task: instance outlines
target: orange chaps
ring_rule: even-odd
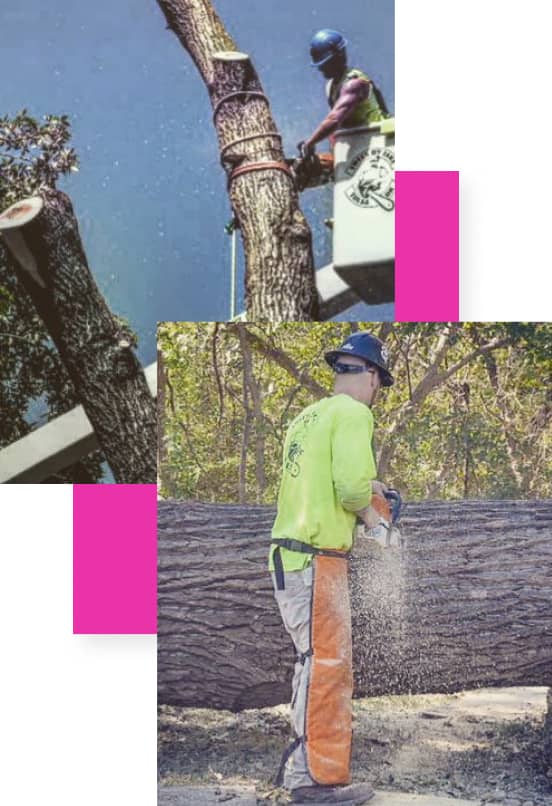
[[[346,784],[350,782],[350,764],[352,737],[352,696],[353,684],[352,661],[351,617],[348,582],[348,563],[344,559],[318,555],[313,558],[314,567],[311,615],[311,643],[312,653],[310,681],[307,695],[305,745],[308,768],[311,776],[316,783],[323,785]]]

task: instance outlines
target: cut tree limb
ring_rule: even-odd
[[[552,501],[463,501],[408,504],[402,525],[410,544],[403,557],[357,540],[357,555],[351,566],[355,684],[356,696],[453,691],[484,686],[552,685]],[[274,511],[270,507],[202,504],[194,502],[159,502],[158,651],[159,702],[186,706],[239,709],[278,704],[289,700],[293,660],[293,648],[282,626],[267,570],[267,556]]]
[[[43,190],[39,196],[17,202],[0,215],[0,234],[11,255],[18,278],[31,297],[59,354],[94,430],[99,444],[118,483],[156,483],[156,413],[155,404],[142,369],[132,349],[132,339],[110,311],[88,267],[75,216],[69,198],[58,190]]]
[[[241,231],[246,259],[246,308],[248,318],[257,321],[309,320],[318,318],[318,299],[316,290],[310,228],[299,206],[298,194],[285,162],[281,139],[260,81],[248,56],[238,51],[209,0],[157,0],[170,26],[192,57],[207,87],[214,110],[214,123],[218,138],[222,163],[227,173],[230,201]],[[232,174],[237,168],[241,172],[232,179]]]

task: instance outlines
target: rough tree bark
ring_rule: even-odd
[[[548,707],[545,721],[544,732],[545,739],[544,744],[544,751],[545,763],[548,769],[548,777],[552,779],[552,688],[549,688],[547,696],[547,703]]]
[[[96,434],[103,453],[118,483],[156,483],[156,409],[142,369],[132,349],[131,339],[110,311],[90,272],[79,234],[78,225],[69,198],[59,191],[45,190],[37,197],[14,204],[0,215],[0,233],[12,257],[19,280],[30,295],[52,339]]]
[[[410,692],[449,692],[482,686],[552,685],[552,501],[464,501],[408,504],[402,524],[410,545],[402,557],[392,550],[375,549],[359,540],[351,571],[356,695],[363,696]],[[205,504],[169,501],[159,503],[158,649],[159,699],[161,703],[234,709],[272,705],[288,701],[293,659],[291,644],[282,627],[265,565],[274,510],[267,507]]]
[[[246,260],[246,306],[248,318],[257,321],[309,320],[318,318],[318,305],[314,274],[311,233],[305,218],[299,207],[298,194],[291,176],[276,167],[246,172],[229,182],[229,197],[242,235]],[[208,0],[157,0],[170,27],[193,59],[207,87],[214,110],[214,121],[221,153],[221,161],[229,177],[234,168],[245,168],[254,163],[281,164],[285,162],[281,139],[260,81],[248,56],[240,52]]]

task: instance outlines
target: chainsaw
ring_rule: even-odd
[[[374,527],[370,528],[364,524],[363,537],[366,539],[375,541],[384,548],[394,548],[405,549],[407,541],[406,537],[402,535],[400,527],[400,518],[402,506],[402,499],[400,493],[395,488],[388,488],[384,494],[385,503],[381,500],[381,496],[374,496],[375,499],[379,499],[380,505],[374,500],[372,505],[378,511],[379,517],[379,523]]]

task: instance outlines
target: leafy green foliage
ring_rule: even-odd
[[[41,123],[24,109],[12,118],[5,116],[0,119],[0,204],[2,210],[25,196],[29,196],[44,188],[54,188],[59,176],[78,170],[78,160],[75,151],[67,145],[71,136],[69,118],[64,115],[60,116],[46,115]]]
[[[410,500],[473,497],[550,497],[552,484],[550,422],[552,418],[552,396],[550,390],[552,324],[488,323],[400,323],[375,325],[371,323],[293,323],[278,325],[242,325],[249,337],[253,374],[262,402],[261,413],[254,411],[251,389],[244,397],[244,355],[236,324],[188,323],[163,323],[158,330],[167,381],[161,415],[163,451],[160,473],[162,495],[233,503],[240,499],[240,468],[245,478],[246,501],[271,503],[276,500],[280,473],[282,444],[289,421],[315,398],[318,383],[321,395],[331,393],[333,376],[323,359],[324,352],[338,344],[354,329],[367,329],[385,336],[396,384],[381,393],[374,408],[376,423],[376,443],[382,478],[400,488]],[[243,438],[246,419],[249,423],[249,440]]]

